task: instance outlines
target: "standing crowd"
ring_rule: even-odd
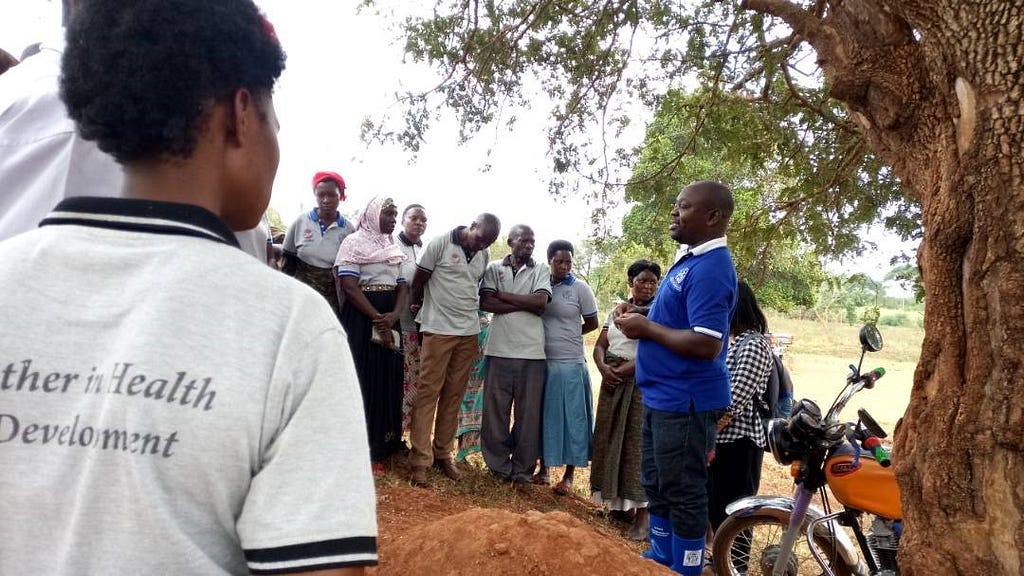
[[[430,469],[458,482],[466,455],[477,450],[490,473],[520,489],[542,483],[560,495],[573,494],[577,468],[589,466],[592,501],[633,521],[627,536],[651,541],[645,556],[683,574],[701,574],[707,532],[722,523],[728,502],[757,492],[763,448],[762,396],[773,366],[766,321],[749,286],[738,280],[725,237],[734,202],[728,187],[713,181],[685,185],[671,209],[670,236],[686,248],[669,267],[641,258],[624,270],[628,299],[601,315],[592,289],[574,273],[573,243],[554,239],[535,261],[536,236],[526,223],[507,230],[508,256],[491,262],[488,249],[502,234],[501,220],[490,213],[428,239],[428,208],[376,196],[351,219],[340,213],[347,183],[336,171],[317,171],[310,184],[317,204],[288,227],[277,267],[264,214],[280,156],[272,91],[286,59],[273,27],[250,0],[65,1],[67,40],[43,45],[0,78],[0,293],[0,495],[0,566],[12,573],[358,574],[378,561],[373,479],[395,455],[406,455],[412,486],[431,487]],[[598,330],[592,359],[601,377],[595,401],[583,336]],[[54,285],[55,270],[74,283]]]

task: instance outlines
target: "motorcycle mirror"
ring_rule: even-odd
[[[887,433],[885,431],[864,408],[859,408],[857,412],[859,420],[865,429],[873,435],[879,438],[883,439],[887,437]]]
[[[882,337],[877,327],[872,324],[865,324],[860,330],[859,336],[860,342],[864,351],[879,352],[883,347],[883,342]]]

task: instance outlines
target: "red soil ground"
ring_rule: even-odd
[[[432,471],[430,477],[432,489],[412,488],[408,482],[408,469],[404,461],[395,461],[377,482],[380,565],[368,572],[377,576],[432,575],[470,576],[560,576],[577,574],[666,575],[672,572],[639,556],[647,545],[628,541],[624,536],[629,524],[608,518],[586,498],[586,475],[577,474],[577,494],[565,497],[555,495],[549,487],[535,486],[519,489],[498,481],[477,466],[461,464],[465,477],[457,484]],[[762,493],[784,494],[789,492],[788,477],[780,467],[766,463],[763,473]],[[559,471],[552,470],[552,477],[559,478]]]

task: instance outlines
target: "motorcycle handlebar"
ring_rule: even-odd
[[[868,436],[862,443],[863,447],[871,452],[875,459],[883,467],[889,467],[891,463],[890,457],[888,452],[877,437],[873,436]]]
[[[863,383],[865,388],[871,389],[877,381],[885,375],[885,368],[879,367],[871,371],[862,375],[860,379]]]
[[[848,384],[843,390],[834,402],[826,417],[826,421],[830,422],[834,422],[838,421],[838,416],[854,394],[865,388],[872,389],[876,381],[885,375],[885,369],[880,367],[858,376],[851,376],[848,380]],[[856,373],[856,366],[851,366],[851,372]]]

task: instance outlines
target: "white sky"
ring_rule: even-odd
[[[318,170],[334,170],[346,178],[348,198],[340,210],[351,217],[375,194],[392,196],[400,207],[416,201],[428,208],[428,236],[440,234],[486,210],[497,214],[506,230],[517,222],[531,225],[536,232],[539,254],[550,240],[562,238],[576,241],[588,235],[590,210],[582,201],[557,202],[547,191],[550,168],[545,131],[550,105],[541,102],[528,111],[518,111],[515,132],[490,127],[465,146],[457,146],[457,128],[453,121],[434,124],[416,160],[396,146],[368,145],[360,140],[360,127],[365,116],[379,118],[384,112],[400,110],[395,101],[395,92],[430,87],[437,77],[423,66],[404,65],[397,33],[371,11],[356,12],[357,1],[317,0],[256,0],[275,26],[289,59],[274,98],[280,122],[281,161],[271,202],[287,224],[314,204],[309,179]],[[15,55],[60,23],[60,0],[0,0],[0,47]],[[878,238],[885,248],[832,271],[862,271],[881,277],[889,267],[888,260],[898,249],[890,239]],[[433,4],[422,0],[384,0],[380,3],[400,11],[421,10]],[[635,117],[633,126],[642,127],[645,119]],[[630,136],[643,138],[641,129]],[[629,147],[638,142],[618,142]]]
[[[280,123],[281,160],[271,202],[288,225],[302,210],[314,207],[310,179],[317,170],[334,170],[346,178],[348,199],[341,206],[342,213],[353,216],[376,194],[392,196],[400,207],[413,202],[424,204],[428,213],[428,236],[440,234],[460,224],[469,223],[479,212],[492,211],[502,220],[503,231],[520,222],[533,226],[540,247],[559,237],[575,241],[588,235],[590,210],[582,201],[557,202],[547,191],[548,168],[545,126],[547,107],[522,115],[514,133],[490,130],[466,146],[457,146],[457,128],[453,122],[435,124],[414,163],[411,155],[396,146],[366,145],[360,139],[360,126],[365,116],[378,117],[389,110],[398,111],[394,94],[404,86],[429,86],[432,74],[422,66],[402,65],[401,45],[382,20],[369,11],[357,14],[354,2],[322,0],[256,0],[274,24],[289,59],[274,97]],[[60,0],[0,0],[0,47],[15,55],[53,26],[59,26]],[[409,3],[388,0],[388,6]]]

